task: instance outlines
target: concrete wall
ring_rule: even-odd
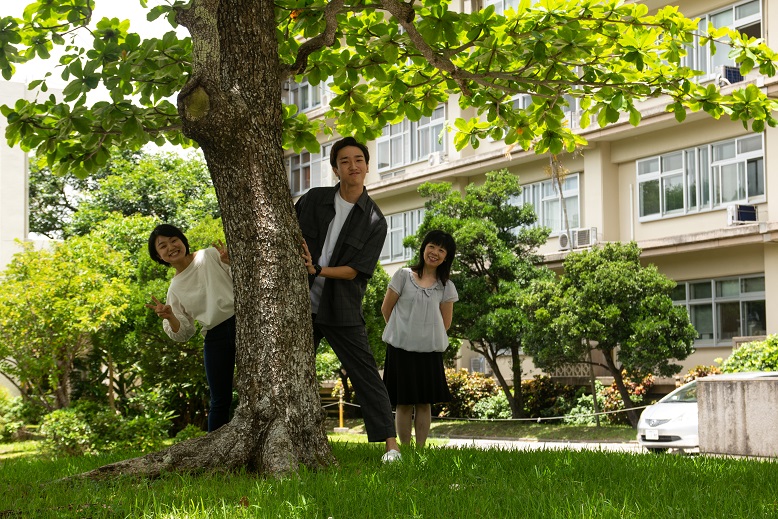
[[[751,456],[778,457],[778,372],[775,377],[752,379],[729,379],[725,377],[703,378],[698,380],[699,439],[701,453],[708,453]]]

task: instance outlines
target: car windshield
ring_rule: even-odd
[[[686,387],[682,387],[661,400],[664,403],[682,403],[697,402],[697,384],[693,383]]]

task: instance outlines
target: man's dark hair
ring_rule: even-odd
[[[345,137],[334,144],[330,152],[330,162],[333,169],[337,169],[337,156],[339,151],[345,147],[350,146],[358,147],[364,154],[366,164],[369,164],[369,153],[367,147],[363,144],[359,142],[353,137]]]
[[[451,268],[456,251],[456,245],[453,237],[449,234],[441,230],[432,230],[426,234],[420,247],[419,252],[418,263],[410,267],[420,278],[423,274],[423,270],[425,265],[424,256],[424,250],[429,243],[439,246],[446,250],[446,256],[443,262],[436,268],[436,273],[443,286],[449,280]]]
[[[152,231],[148,241],[148,248],[151,259],[165,266],[169,266],[171,265],[161,259],[156,249],[156,238],[160,236],[169,238],[176,237],[184,243],[186,250],[186,255],[190,254],[189,243],[186,237],[180,229],[170,224],[160,224]]]

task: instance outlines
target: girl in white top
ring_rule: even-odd
[[[232,401],[233,376],[235,364],[235,336],[234,299],[229,257],[225,246],[219,243],[210,248],[190,253],[188,240],[180,230],[173,225],[161,224],[153,230],[148,242],[149,254],[154,261],[174,268],[176,272],[168,290],[166,303],[162,303],[155,296],[146,306],[154,310],[163,321],[163,328],[168,336],[178,342],[185,342],[195,334],[195,320],[201,324],[201,332],[204,337],[204,362],[210,393],[210,408],[208,416],[208,432],[212,431],[229,422],[229,413]]]
[[[417,446],[424,447],[429,432],[431,420],[431,404],[448,401],[451,397],[446,380],[442,354],[448,346],[447,331],[452,322],[454,302],[458,300],[456,289],[449,277],[456,249],[452,235],[435,229],[426,235],[421,246],[417,265],[398,270],[390,282],[382,307],[382,313],[387,323],[382,339],[387,343],[387,352],[384,370],[384,381],[392,403],[396,408],[396,427],[401,443],[410,443],[412,426],[415,426],[415,440]]]

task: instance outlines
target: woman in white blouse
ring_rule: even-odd
[[[190,253],[188,240],[181,230],[171,224],[161,224],[153,230],[148,241],[149,254],[154,261],[176,269],[164,304],[152,295],[152,303],[145,305],[154,310],[163,321],[163,328],[169,337],[178,342],[185,342],[195,334],[195,321],[199,322],[204,340],[204,364],[210,392],[210,407],[208,417],[208,432],[212,431],[229,422],[229,414],[232,401],[233,378],[235,363],[235,336],[234,297],[229,257],[225,246],[221,242],[209,248]]]
[[[415,427],[416,446],[423,447],[429,434],[431,419],[431,404],[449,401],[451,397],[446,380],[442,354],[449,345],[447,333],[452,321],[454,302],[458,300],[457,290],[449,277],[456,249],[452,235],[436,229],[427,234],[422,243],[417,264],[397,271],[390,282],[382,306],[382,313],[387,323],[382,339],[388,344],[383,378],[392,403],[396,408],[396,429],[401,442],[405,444],[410,443],[412,426]]]

